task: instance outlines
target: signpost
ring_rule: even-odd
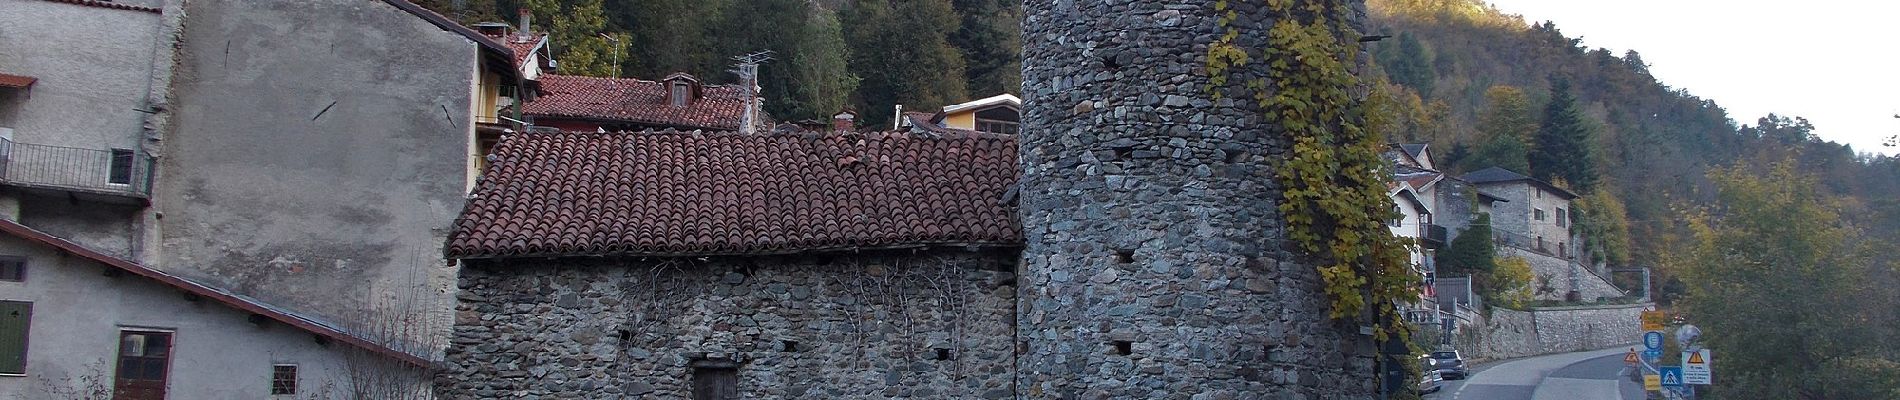
[[[1660,311],[1643,311],[1641,317],[1642,327],[1644,331],[1660,331],[1664,330],[1667,320],[1667,315]]]
[[[1640,360],[1637,353],[1633,347],[1625,355],[1623,361],[1627,364],[1633,366],[1638,364]]]
[[[1712,372],[1710,366],[1712,360],[1711,351],[1707,349],[1701,349],[1697,351],[1684,351],[1683,356],[1682,379],[1685,384],[1696,385],[1712,385]]]
[[[1660,383],[1660,379],[1658,375],[1648,374],[1643,374],[1644,384],[1645,391],[1659,391],[1663,389]]]
[[[1675,366],[1658,367],[1659,372],[1658,374],[1661,386],[1671,388],[1680,388],[1684,386],[1683,377],[1683,372],[1682,367]]]
[[[1650,331],[1644,333],[1643,342],[1647,350],[1659,351],[1663,348],[1664,336],[1662,332],[1658,331]]]

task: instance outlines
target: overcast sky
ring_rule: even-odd
[[[1900,153],[1900,148],[1881,147],[1882,138],[1900,133],[1900,60],[1900,1],[1884,0],[1488,0],[1503,12],[1523,15],[1528,22],[1552,20],[1567,37],[1582,37],[1584,46],[1609,48],[1620,56],[1625,50],[1636,49],[1661,83],[1719,103],[1737,123],[1752,125],[1768,113],[1805,117],[1816,126],[1816,134],[1825,140],[1851,144],[1857,152]]]

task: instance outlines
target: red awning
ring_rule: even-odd
[[[0,87],[5,87],[26,88],[31,86],[37,79],[33,77],[8,74],[4,73],[0,73]]]

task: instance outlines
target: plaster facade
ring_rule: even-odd
[[[298,365],[298,399],[345,399],[353,366],[361,373],[419,381],[424,378],[413,368],[383,368],[386,363],[366,361],[373,357],[341,343],[318,344],[311,333],[271,321],[255,323],[251,314],[208,299],[193,300],[177,289],[140,276],[128,274],[106,275],[115,268],[10,236],[0,234],[0,255],[25,257],[28,271],[25,282],[0,281],[0,300],[32,302],[25,376],[0,376],[0,399],[91,398],[74,391],[109,390],[114,377],[121,330],[153,330],[173,333],[168,369],[168,399],[269,399],[273,364]],[[103,387],[87,384],[87,379],[105,383]]]
[[[1271,165],[1292,146],[1238,91],[1218,100],[1209,91],[1204,48],[1219,32],[1213,1],[1045,1],[1025,4],[1020,216],[1025,236],[1017,329],[1024,352],[1019,356],[1017,384],[1020,398],[1344,398],[1373,396],[1374,345],[1354,324],[1331,320],[1317,271],[1290,254],[1277,207],[1280,194]],[[1270,24],[1274,18],[1251,3],[1229,3],[1237,9],[1237,25]],[[1243,48],[1263,48],[1262,37],[1244,35],[1236,39]],[[1363,3],[1346,0],[1339,5],[1357,8],[1351,15],[1363,15]]]
[[[736,398],[862,398],[997,399],[1013,397],[1014,355],[1014,251],[939,249],[826,255],[690,258],[469,261],[461,273],[455,332],[437,388],[444,398],[691,398],[696,369],[731,367],[736,370]]]
[[[10,185],[0,186],[0,217],[59,234],[117,256],[134,257],[141,248],[139,202],[131,197],[132,185],[116,186],[109,181],[113,149],[145,151],[146,124],[156,105],[149,98],[164,85],[160,72],[169,56],[159,50],[167,48],[169,28],[164,16],[157,12],[36,0],[0,0],[0,37],[10,38],[0,42],[0,72],[37,79],[29,88],[0,88],[0,128],[12,129],[0,169]],[[46,189],[46,184],[127,192],[106,196]],[[158,1],[143,1],[124,4],[159,7]]]
[[[155,223],[162,232],[160,269],[205,278],[286,306],[327,316],[353,316],[368,300],[414,292],[447,304],[454,269],[440,262],[441,243],[465,193],[479,43],[382,1],[326,0],[283,2],[208,0],[185,3],[188,17],[173,79],[171,125],[166,134],[154,206],[164,216]]]

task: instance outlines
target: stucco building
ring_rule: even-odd
[[[427,342],[446,333],[454,267],[441,262],[442,240],[478,170],[478,117],[495,115],[506,87],[520,85],[520,63],[511,47],[403,0],[324,0],[291,2],[189,1],[0,0],[0,32],[13,39],[0,45],[0,129],[0,178],[0,220],[117,261],[99,263],[128,265],[300,317],[285,319],[334,321],[342,329],[398,311],[381,308],[396,301],[420,305],[417,325],[437,328],[350,334],[377,338],[426,360],[439,350]],[[162,299],[124,294],[117,300],[91,304],[71,299],[71,290],[116,288],[62,274],[85,266],[60,266],[26,281],[26,291],[0,291],[0,300],[42,303],[21,325],[31,328],[31,348],[114,348],[90,334],[113,327],[176,328],[177,345],[167,366],[231,364],[247,370],[223,372],[236,378],[271,372],[268,354],[321,352],[297,347],[312,341],[307,334],[255,333],[223,325],[225,314],[183,311]],[[252,382],[205,388],[206,380],[181,374],[159,386],[197,398],[252,397]],[[0,377],[0,391],[56,377],[39,372],[77,371],[76,359],[28,357],[24,376]],[[29,266],[46,263],[46,249],[23,245],[0,248],[0,256],[24,257]],[[257,343],[224,353],[186,343],[223,338]],[[82,314],[99,326],[52,324]],[[111,293],[167,291],[128,285]],[[88,307],[49,307],[44,303],[69,301]]]

